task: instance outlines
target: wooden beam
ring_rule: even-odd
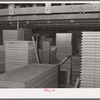
[[[94,4],[90,4],[78,5],[68,5],[54,6],[50,6],[50,9],[48,10],[49,12],[54,14],[57,13],[78,13],[83,12],[81,13],[90,12],[100,12],[100,3],[95,3],[97,4],[92,3]],[[3,15],[10,15],[9,12],[13,7],[13,14],[15,15],[19,15],[34,14],[43,14],[47,13],[45,10],[45,8],[48,6],[44,7],[33,7],[19,8],[15,8],[12,6],[11,5],[11,9],[0,9],[0,13],[1,17]]]
[[[23,21],[27,20],[25,21],[30,20],[38,20],[36,21],[41,20],[49,20],[47,21],[52,20],[60,20],[71,19],[71,22],[74,22],[74,19],[99,19],[100,17],[100,13],[84,13],[86,14],[82,13],[84,14],[60,14],[46,15],[32,15],[18,16],[6,16],[0,17],[0,21]]]

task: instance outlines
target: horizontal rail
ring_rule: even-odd
[[[0,17],[0,21],[24,21],[31,20],[29,21],[33,20],[36,21],[34,20],[38,21],[43,20],[41,21],[47,20],[49,24],[50,20],[63,20],[70,19],[70,22],[73,23],[75,19],[100,19],[100,13],[86,13],[84,14],[61,14],[47,15],[32,15],[18,16],[6,16]]]
[[[82,13],[87,12],[100,12],[100,3],[95,3],[97,4],[92,3],[94,4],[90,4],[78,5],[66,5],[56,6],[52,6],[48,5],[50,6],[40,7],[31,7],[19,8],[21,7],[17,8],[19,7],[16,8],[12,7],[8,7],[8,9],[0,9],[0,16],[2,16],[9,15],[7,16],[12,15],[23,15],[30,14],[28,15],[33,14],[45,14],[52,13],[50,14],[61,13],[79,13],[84,12]]]

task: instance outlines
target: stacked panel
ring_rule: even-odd
[[[1,45],[0,48],[0,73],[4,73],[5,71],[5,49],[3,45]]]
[[[3,30],[3,41],[11,41],[24,40],[24,34],[23,30]]]
[[[6,70],[11,70],[16,69],[20,67],[22,67],[29,64],[33,63],[37,63],[36,57],[34,49],[33,42],[31,41],[6,41],[5,44],[5,58]]]
[[[32,64],[25,66],[18,69],[16,69],[12,71],[7,72],[2,75],[0,75],[0,87],[3,88],[3,87],[6,88],[58,88],[58,66],[54,65],[44,64]]]
[[[3,45],[3,34],[1,29],[0,32],[0,45]]]
[[[82,48],[81,46],[82,50],[82,54],[80,55],[82,55],[81,70],[80,87],[83,88],[100,88],[100,32],[83,32],[82,37]]]

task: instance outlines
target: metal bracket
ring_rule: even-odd
[[[9,8],[8,6],[9,10],[9,15],[14,15],[14,4],[9,4]]]
[[[8,21],[12,21],[12,17],[10,16],[8,16]]]
[[[51,13],[51,3],[46,3],[45,9],[45,13]]]

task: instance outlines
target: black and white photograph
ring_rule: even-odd
[[[55,3],[53,2],[23,3],[19,2],[13,3],[6,2],[8,3],[0,3],[0,89],[11,88],[33,88],[31,89],[38,88],[45,88],[44,92],[45,91],[53,91],[57,88],[69,89],[70,88],[100,88],[100,3],[80,3],[82,2],[77,3],[73,2],[71,3],[65,2],[61,2]],[[49,90],[49,88],[55,88],[55,89]]]

